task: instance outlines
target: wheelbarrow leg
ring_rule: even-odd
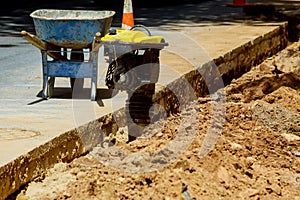
[[[47,90],[48,86],[48,82],[47,77],[46,78],[44,74],[43,82],[43,86],[42,97],[43,99],[47,99],[48,97],[48,88]]]
[[[92,65],[93,65],[92,69],[91,86],[91,100],[94,101],[96,100],[97,86],[98,67],[98,59],[97,54],[98,56],[98,51],[94,52],[92,52],[91,55]]]
[[[48,88],[49,84],[48,81],[48,77],[47,60],[47,55],[46,51],[41,51],[42,55],[42,65],[43,69],[42,67],[43,75],[43,80],[42,97],[43,99],[47,99],[48,97]]]
[[[96,98],[97,92],[97,86],[98,68],[98,57],[99,49],[102,45],[100,41],[101,41],[101,35],[98,31],[95,35],[92,45],[91,49],[90,50],[90,57],[89,62],[93,63],[92,64],[91,84],[91,100],[94,101],[95,101],[97,97]]]
[[[50,77],[49,79],[48,72],[47,54],[47,52],[46,51],[42,51],[42,55],[43,73],[43,85],[42,98],[46,99],[52,96],[54,89],[55,77]]]

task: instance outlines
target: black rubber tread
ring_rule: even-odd
[[[83,62],[84,60],[84,54],[82,49],[78,50],[74,50],[72,49],[71,51],[70,60],[73,61]],[[84,78],[70,78],[70,83],[72,91],[75,85],[76,82],[76,87],[79,88],[83,88],[84,82]],[[73,54],[72,52],[73,50]]]

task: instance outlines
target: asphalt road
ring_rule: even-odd
[[[207,0],[198,0],[197,3],[189,3],[158,6],[161,4],[150,6],[144,6],[140,5],[135,7],[134,0],[133,3],[133,10],[136,23],[142,24],[148,26],[162,26],[168,24],[179,24],[200,23],[220,22],[226,20],[232,20],[234,16],[240,16],[242,12],[242,8],[233,8],[224,6],[227,3],[231,3],[231,0],[215,0],[211,1]],[[76,0],[72,1],[65,1],[46,3],[50,1],[43,1],[43,3],[34,3],[17,7],[4,7],[0,8],[0,36],[14,35],[18,35],[21,30],[25,29],[30,32],[34,32],[34,28],[32,20],[29,15],[35,10],[43,8],[44,9],[76,9],[99,10],[112,10],[116,11],[112,26],[121,26],[123,5],[100,5],[89,0]]]

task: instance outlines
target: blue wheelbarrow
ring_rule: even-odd
[[[83,87],[84,78],[91,78],[91,100],[96,100],[97,82],[98,53],[101,43],[96,42],[103,36],[107,34],[112,22],[115,11],[71,10],[41,9],[33,12],[30,15],[33,19],[36,35],[31,34],[25,31],[20,32],[24,38],[41,50],[42,56],[43,78],[43,88],[42,97],[47,98],[51,97],[54,87],[55,77],[69,77],[72,89],[76,81],[76,87]]]

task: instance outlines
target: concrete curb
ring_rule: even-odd
[[[165,107],[167,113],[171,114],[179,111],[180,105],[175,105],[174,96],[173,92],[178,96],[184,96],[187,101],[192,98],[190,93],[194,92],[193,96],[200,97],[210,94],[221,88],[217,86],[219,82],[223,82],[226,87],[229,83],[234,79],[239,77],[248,71],[254,66],[260,63],[267,58],[275,54],[286,47],[288,43],[287,34],[288,34],[287,30],[288,24],[284,23],[269,33],[260,36],[253,40],[246,43],[219,57],[208,62],[189,72],[171,83],[173,88],[176,88],[176,91],[170,92],[169,90],[165,89],[159,92],[156,96],[156,102]],[[182,84],[186,79],[192,87],[193,91],[183,89],[184,84]],[[215,91],[208,91],[208,87],[214,90]],[[219,80],[221,78],[224,80]],[[205,86],[211,84],[207,87]]]
[[[61,135],[25,154],[4,166],[0,167],[0,200],[4,200],[10,195],[17,191],[23,186],[37,178],[43,176],[46,170],[52,167],[59,162],[68,162],[86,153],[102,139],[103,134],[94,134],[103,131],[106,135],[117,132],[118,128],[114,118],[125,119],[125,113],[123,108],[114,113],[111,113],[80,127],[61,134]],[[288,36],[287,28],[288,24],[284,23],[272,31],[244,44],[237,48],[227,53],[200,66],[195,70],[189,72],[171,83],[173,88],[178,88],[177,95],[183,95],[187,97],[191,94],[191,91],[182,89],[182,81],[187,80],[192,87],[197,97],[200,97],[209,94],[206,86],[206,82],[214,84],[217,80],[211,80],[210,77],[216,77],[211,75],[216,73],[220,74],[225,85],[229,84],[233,79],[237,78],[265,59],[275,54],[287,46],[288,42],[287,36]],[[169,114],[175,113],[179,111],[180,107],[174,100],[173,93],[164,88],[155,95],[156,102],[163,106]],[[220,89],[215,86],[215,90]],[[188,102],[190,98],[186,98]]]

